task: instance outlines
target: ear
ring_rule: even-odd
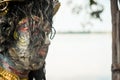
[[[53,10],[54,8],[53,15],[55,15],[56,14],[60,7],[60,2],[59,2],[55,0],[54,2],[53,0]]]

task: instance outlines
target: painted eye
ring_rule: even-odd
[[[3,2],[1,3],[0,4],[0,10],[1,12],[7,9],[8,5],[8,2]]]

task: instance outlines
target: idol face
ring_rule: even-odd
[[[14,67],[19,69],[20,70],[24,69],[25,70],[36,70],[43,66],[47,53],[49,44],[50,44],[49,38],[49,34],[51,31],[52,26],[53,10],[52,0],[14,0],[8,0],[7,2],[5,1],[0,4],[0,25],[0,30],[2,34],[0,36],[1,45],[3,45],[4,44],[8,54],[8,56],[13,63]],[[2,4],[3,3],[5,4]],[[8,44],[5,44],[6,43]]]

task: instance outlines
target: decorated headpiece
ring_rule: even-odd
[[[23,0],[0,0],[0,3],[3,2],[15,1],[25,1]]]
[[[9,2],[14,2],[12,1],[16,2],[19,1],[17,2],[21,2],[25,0],[0,0],[0,16],[1,16],[5,15],[8,11],[8,6]]]

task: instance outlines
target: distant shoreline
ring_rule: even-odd
[[[70,31],[66,32],[57,32],[57,34],[111,34],[111,32],[75,32]]]

